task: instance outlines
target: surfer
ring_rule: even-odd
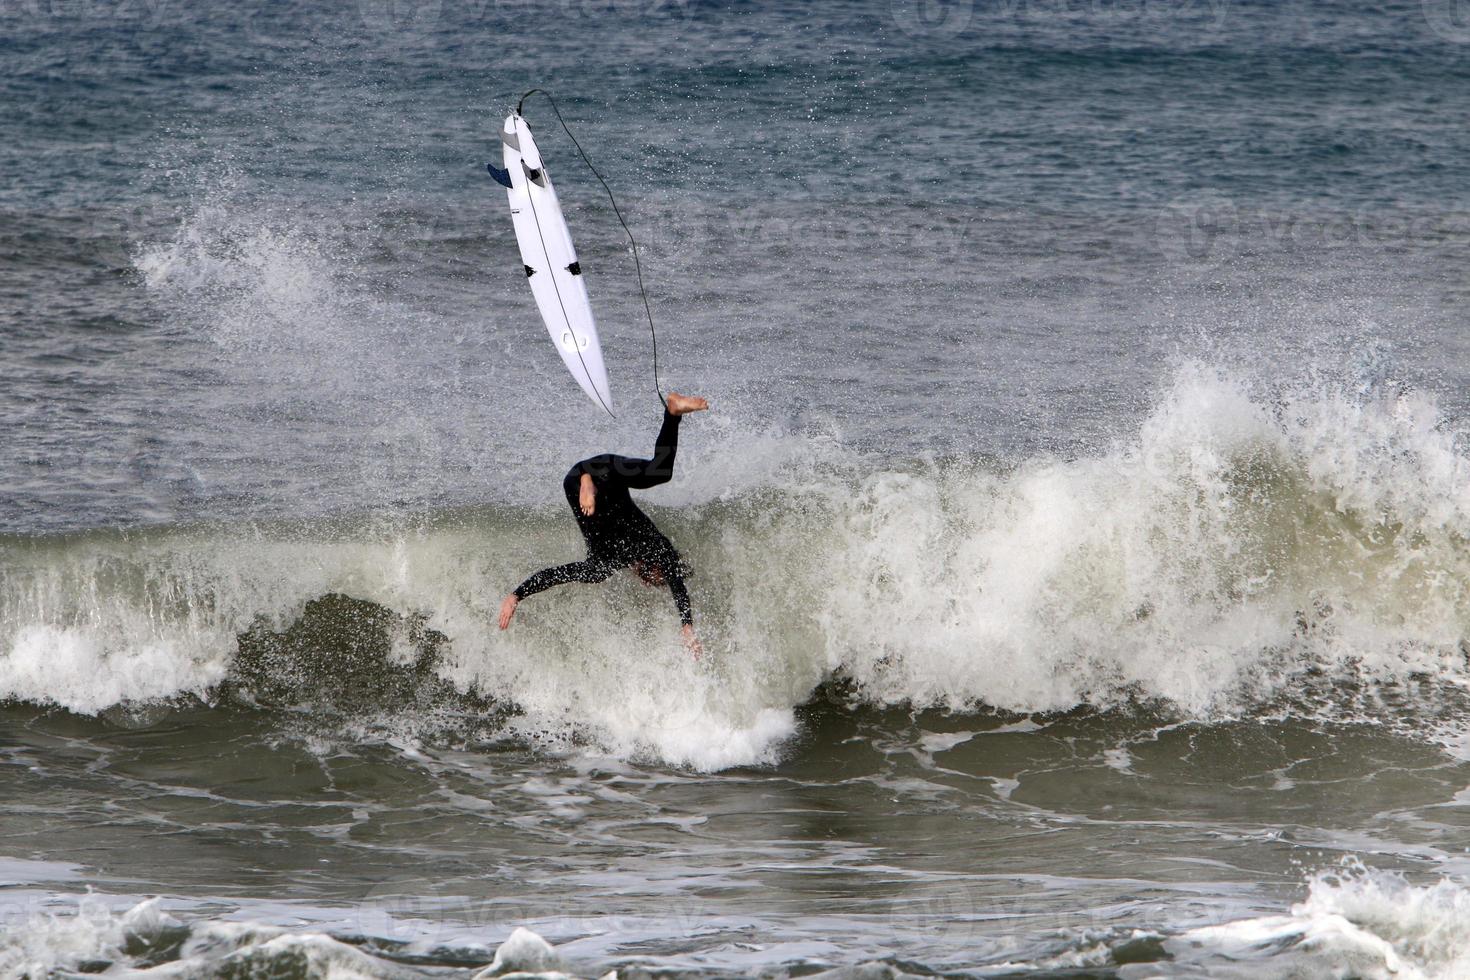
[[[670,542],[633,502],[628,491],[646,489],[668,482],[673,474],[681,416],[709,408],[705,398],[668,393],[663,420],[651,459],[638,459],[605,453],[576,463],[563,478],[564,492],[588,548],[585,560],[548,568],[530,576],[502,601],[498,628],[507,629],[521,600],[552,587],[573,582],[598,583],[627,566],[649,587],[668,585],[679,613],[684,644],[697,659],[703,650],[693,630],[691,605],[681,570],[682,560]]]

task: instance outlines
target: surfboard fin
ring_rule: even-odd
[[[526,277],[528,278],[534,275],[536,271],[534,268],[528,265],[524,265],[524,269]]]
[[[572,275],[577,276],[581,275],[581,270],[579,261],[574,261],[565,268]]]
[[[537,185],[544,188],[547,186],[544,169],[539,169],[531,168],[522,161],[522,167],[528,179]]]
[[[492,163],[487,163],[486,167],[490,175],[499,183],[507,188],[512,188],[509,170],[495,168]]]

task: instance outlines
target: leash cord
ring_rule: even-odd
[[[546,97],[562,128],[573,144],[586,165],[601,184],[608,197],[614,212],[630,242],[641,296],[650,332],[652,352],[654,387],[660,401],[667,409],[667,402],[660,388],[656,331],[642,272],[637,242],[618,205],[609,184],[592,162],[565,122],[553,97],[543,89],[535,88],[523,94],[517,106],[517,115],[521,115],[524,103],[531,95],[539,93]]]

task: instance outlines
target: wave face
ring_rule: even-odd
[[[696,568],[690,585],[709,658],[696,665],[680,649],[669,597],[620,575],[602,587],[564,587],[526,601],[511,631],[493,628],[500,598],[531,570],[576,556],[581,547],[571,520],[555,508],[490,508],[293,522],[204,525],[5,539],[0,580],[0,696],[88,713],[187,695],[214,701],[228,688],[269,688],[286,700],[327,684],[335,659],[319,655],[363,617],[349,605],[303,625],[309,603],[340,594],[384,610],[373,668],[466,699],[439,709],[482,717],[495,734],[707,769],[772,761],[797,726],[795,711],[825,679],[839,677],[866,703],[1033,712],[1145,705],[1197,719],[1271,711],[1352,713],[1363,698],[1416,684],[1413,712],[1454,710],[1465,683],[1470,512],[1461,441],[1430,395],[1391,387],[1318,383],[1268,395],[1228,371],[1198,362],[1181,365],[1133,436],[1085,459],[1032,458],[1009,468],[961,458],[894,463],[812,442],[758,483],[735,490],[682,473],[686,505],[650,510]],[[295,660],[242,658],[242,637],[288,636]],[[394,724],[414,725],[413,698],[397,699]],[[424,631],[443,636],[426,661]],[[271,671],[297,671],[293,685]]]

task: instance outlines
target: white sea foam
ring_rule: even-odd
[[[525,710],[512,724],[524,737],[707,769],[772,760],[795,726],[793,711],[825,676],[841,671],[873,702],[1039,711],[1157,699],[1188,718],[1244,712],[1289,694],[1306,668],[1370,684],[1418,676],[1452,689],[1470,680],[1459,642],[1466,634],[1470,573],[1470,487],[1462,478],[1464,457],[1427,395],[1365,393],[1324,384],[1267,398],[1242,380],[1200,364],[1183,366],[1135,436],[1087,459],[1033,459],[1005,472],[965,462],[872,469],[860,458],[837,464],[827,449],[781,463],[764,486],[685,488],[682,506],[655,514],[695,567],[691,585],[708,657],[695,665],[680,646],[668,596],[619,575],[601,587],[556,589],[524,602],[510,632],[493,628],[500,596],[532,569],[576,556],[581,543],[559,510],[498,510],[391,520],[161,530],[7,542],[0,571],[0,695],[92,713],[122,701],[208,690],[228,673],[237,635],[258,619],[284,628],[312,598],[335,591],[423,615],[453,643],[441,673],[456,685],[513,701]]]
[[[416,974],[389,961],[374,957],[326,934],[215,920],[195,922],[166,962],[155,965],[138,959],[167,930],[187,931],[185,925],[162,910],[158,899],[149,899],[127,908],[110,908],[99,897],[81,899],[69,912],[35,914],[22,921],[0,922],[0,977],[36,977],[97,971],[105,965],[108,975],[143,975],[166,978],[230,975],[262,976],[295,975],[342,980],[391,980]]]
[[[1371,980],[1388,977],[1451,980],[1470,975],[1470,933],[1464,926],[1470,915],[1470,891],[1450,879],[1416,887],[1397,874],[1372,871],[1356,864],[1345,872],[1319,876],[1312,881],[1308,897],[1285,914],[1248,919],[1192,930],[1165,942],[1173,962],[1120,969],[1123,977],[1260,977],[1331,978],[1350,976]]]
[[[1470,526],[1461,462],[1451,435],[1437,430],[1433,402],[1408,397],[1389,404],[1356,403],[1329,389],[1268,405],[1235,380],[1194,365],[1184,369],[1133,440],[1103,456],[1072,462],[1035,461],[999,478],[953,470],[930,480],[886,473],[863,481],[856,506],[843,513],[851,567],[826,602],[830,659],[843,663],[883,698],[961,704],[974,697],[1016,709],[1054,709],[1111,700],[1122,689],[1162,698],[1193,714],[1228,709],[1243,691],[1267,697],[1282,664],[1270,655],[1287,648],[1392,677],[1414,670],[1464,676],[1454,645],[1464,635],[1467,553],[1461,536]]]
[[[554,948],[544,939],[533,931],[522,927],[517,929],[497,948],[493,962],[476,976],[476,980],[483,980],[507,974],[538,974],[559,973],[562,963]]]
[[[160,909],[158,899],[150,899],[121,912],[110,911],[98,898],[80,902],[73,915],[36,914],[21,922],[7,920],[0,923],[0,977],[38,977],[73,971],[83,964],[123,959],[122,949],[130,937],[153,934],[167,926],[178,926],[177,922]]]

